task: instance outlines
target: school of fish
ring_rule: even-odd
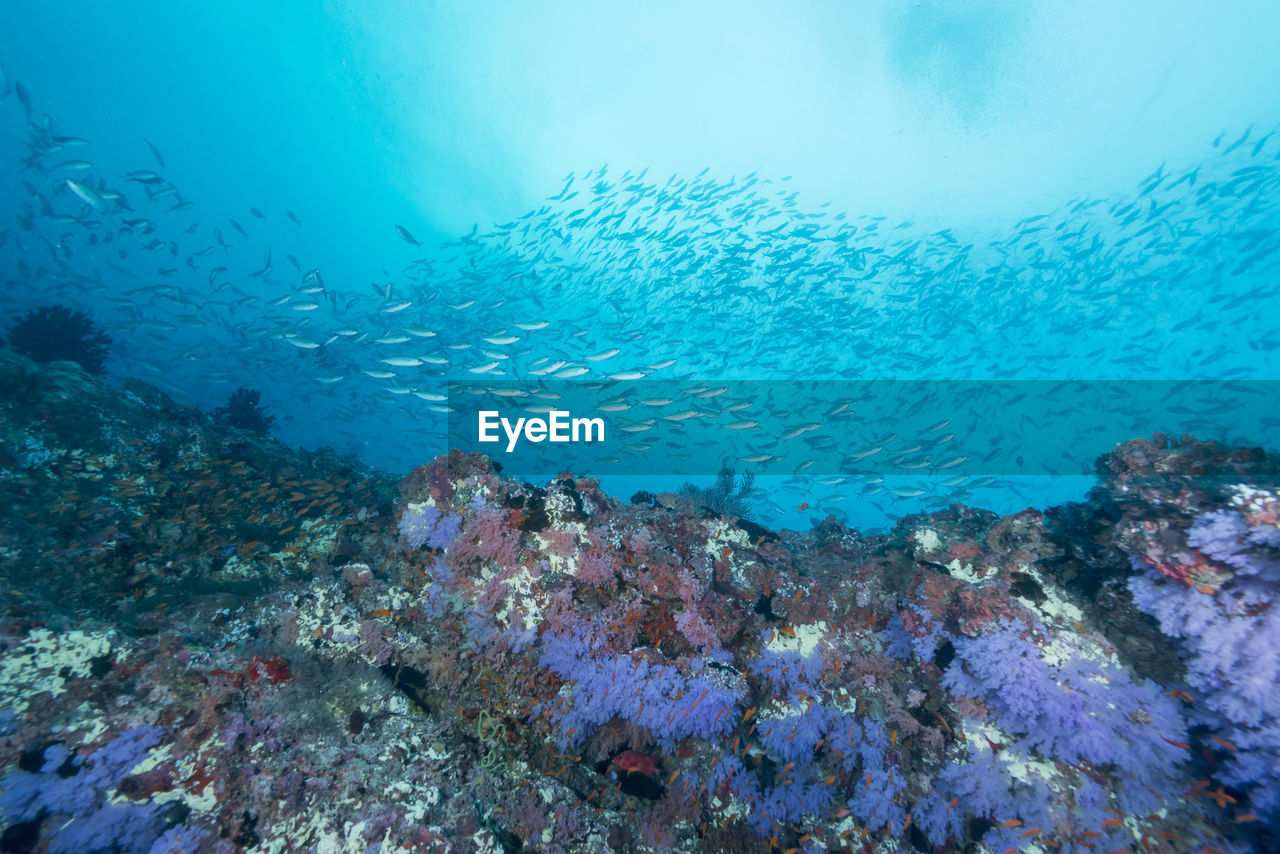
[[[1200,161],[1158,165],[1133,188],[1106,198],[1071,198],[1014,221],[940,229],[803,200],[785,176],[650,175],[647,168],[569,173],[536,208],[433,246],[417,239],[426,227],[392,212],[368,283],[332,282],[287,247],[263,242],[270,223],[305,229],[306,213],[252,199],[235,211],[203,210],[171,177],[162,149],[139,133],[137,163],[95,161],[92,141],[64,132],[18,80],[0,80],[0,111],[26,128],[25,158],[9,165],[23,200],[0,232],[3,315],[56,301],[84,309],[115,339],[113,372],[144,378],[184,402],[212,400],[241,385],[254,385],[279,415],[281,439],[306,446],[330,446],[388,470],[406,470],[443,449],[464,391],[531,414],[553,407],[569,383],[612,419],[617,440],[579,465],[625,472],[713,473],[717,463],[778,474],[780,489],[756,489],[766,520],[801,505],[812,515],[846,517],[849,494],[886,507],[903,500],[941,506],[991,488],[1014,488],[1032,437],[1055,447],[1054,430],[1088,408],[1081,383],[1168,381],[1159,394],[1170,410],[1157,420],[1139,396],[1123,400],[1097,438],[1055,471],[1088,474],[1091,455],[1153,430],[1261,440],[1280,428],[1268,405],[1280,332],[1280,297],[1274,284],[1280,257],[1280,133],[1253,125],[1208,141]],[[867,381],[911,383],[909,412],[900,398]],[[957,405],[952,381],[985,387]],[[974,432],[991,412],[1007,412],[996,428]],[[1066,434],[1078,437],[1092,428],[1073,422]]]

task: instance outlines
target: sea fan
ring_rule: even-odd
[[[69,361],[77,362],[87,373],[100,374],[105,372],[104,364],[111,342],[110,336],[99,330],[93,321],[81,312],[62,305],[55,305],[33,309],[13,324],[8,335],[9,346],[36,362]]]
[[[265,435],[275,422],[274,416],[267,415],[260,404],[261,391],[241,386],[229,398],[226,406],[216,408],[212,413],[214,419],[220,423]]]

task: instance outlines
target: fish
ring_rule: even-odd
[[[150,140],[144,138],[143,141],[157,164],[162,169],[166,167],[165,161],[158,149]]]
[[[421,247],[421,243],[405,228],[399,224],[395,225],[395,230],[398,236],[405,242],[418,247]]]
[[[65,179],[68,187],[87,204],[100,213],[106,213],[109,209],[107,204],[100,194],[88,186],[72,179]]]

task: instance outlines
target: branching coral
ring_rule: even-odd
[[[8,345],[37,362],[70,361],[78,363],[87,373],[102,374],[105,370],[105,360],[111,344],[111,337],[100,330],[86,314],[62,305],[54,305],[31,310],[15,322],[8,332]]]
[[[275,421],[275,417],[267,414],[260,404],[261,392],[247,387],[240,387],[230,395],[226,406],[215,408],[211,413],[215,421],[237,428],[265,435],[269,432]]]
[[[737,480],[735,469],[725,464],[718,473],[715,481],[710,487],[699,487],[691,482],[680,486],[679,495],[698,506],[705,507],[717,515],[745,519],[750,517],[751,511],[749,500],[755,483],[755,473],[746,472]]]

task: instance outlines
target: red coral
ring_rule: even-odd
[[[251,682],[257,682],[264,678],[272,684],[277,685],[292,678],[287,660],[280,656],[275,656],[269,659],[263,659],[257,656],[252,656],[245,672]]]

